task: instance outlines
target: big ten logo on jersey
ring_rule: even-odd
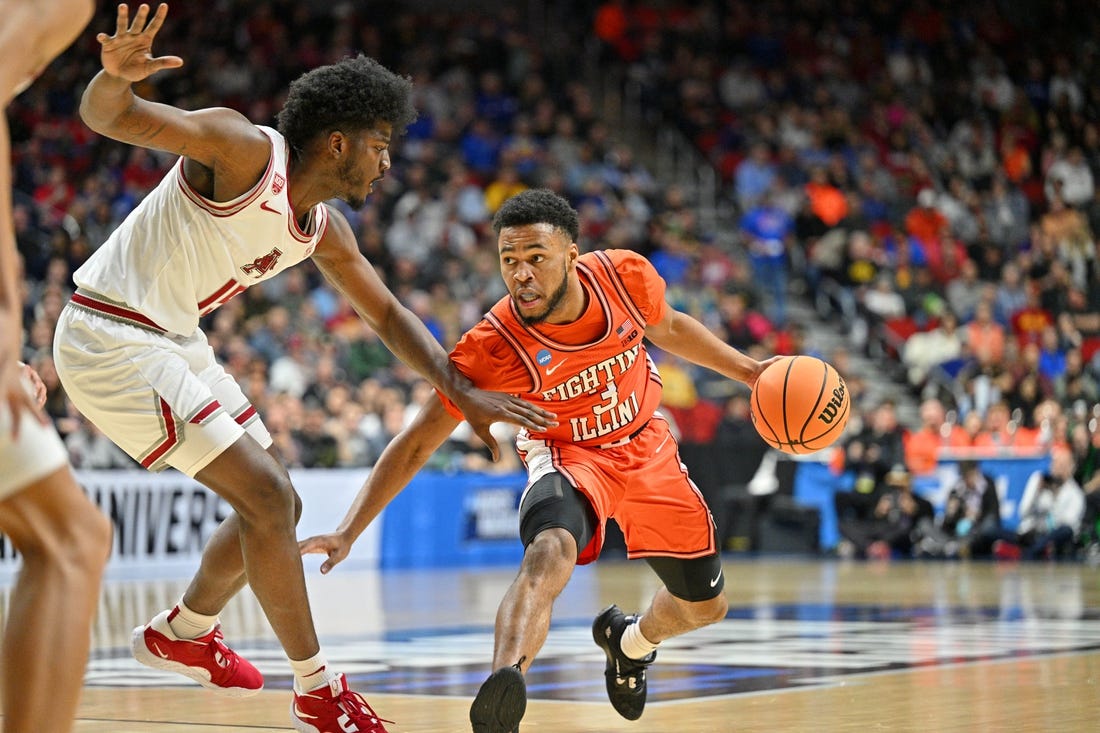
[[[639,401],[635,391],[621,396],[615,381],[636,364],[640,351],[640,344],[565,377],[556,387],[542,391],[542,398],[547,401],[577,400],[587,398],[590,409],[590,414],[569,418],[574,441],[585,441],[610,434],[632,421],[639,411]]]
[[[278,195],[282,191],[285,186],[286,182],[285,178],[280,173],[275,173],[271,187],[272,193]]]
[[[626,346],[639,337],[640,331],[635,325],[629,317],[622,324],[617,327],[616,334],[620,340],[621,345]]]

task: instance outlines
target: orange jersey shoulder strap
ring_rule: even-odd
[[[490,309],[485,318],[501,336],[513,349],[527,370],[532,382],[531,393],[539,393],[542,389],[542,378],[535,364],[518,334],[523,333],[524,329],[518,320],[510,296],[505,296]]]
[[[597,277],[594,271],[592,276],[597,279],[606,279],[618,295],[622,304],[638,324],[645,324],[646,320],[637,307],[627,290],[620,275],[615,268],[609,256],[605,252],[597,251],[591,254],[594,265],[598,265],[603,277]]]

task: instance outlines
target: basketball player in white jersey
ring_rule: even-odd
[[[94,9],[91,0],[0,0],[0,323],[0,529],[22,556],[22,567],[10,595],[0,658],[0,682],[4,733],[71,730],[79,698],[102,574],[110,551],[111,525],[82,491],[71,472],[62,441],[39,410],[46,392],[37,376],[18,361],[23,331],[17,255],[12,217],[9,137],[6,120],[6,106],[87,24]]]
[[[294,531],[300,505],[285,469],[271,452],[272,438],[234,379],[215,361],[198,320],[240,292],[309,257],[397,356],[458,402],[483,440],[498,453],[488,427],[496,420],[534,427],[552,422],[552,415],[516,399],[475,389],[454,367],[420,320],[397,301],[362,255],[347,220],[323,202],[336,197],[358,207],[390,167],[389,144],[414,118],[410,82],[363,55],[313,70],[292,83],[277,130],[255,125],[233,110],[218,108],[187,111],[137,98],[130,86],[160,70],[182,66],[180,57],[152,57],[152,41],[166,18],[167,6],[139,6],[131,22],[127,5],[121,4],[114,35],[100,33],[102,69],[83,93],[81,116],[94,131],[124,142],[180,155],[178,163],[73,277],[78,288],[57,324],[54,352],[58,372],[73,404],[124,450],[152,471],[171,466],[200,481],[229,502],[235,511],[209,540],[199,570],[178,604],[133,632],[135,658],[149,666],[176,671],[229,696],[251,695],[262,687],[261,673],[223,643],[217,614],[246,581],[255,593],[294,670],[292,719],[298,731],[384,732],[383,722],[323,657],[313,624]]]

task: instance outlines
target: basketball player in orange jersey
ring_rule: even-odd
[[[526,707],[525,673],[546,639],[552,606],[577,565],[595,561],[602,547],[605,521],[613,516],[624,531],[629,558],[645,558],[664,584],[642,616],[626,615],[614,604],[599,614],[593,625],[594,640],[606,654],[606,687],[613,707],[631,721],[641,716],[646,698],[646,670],[660,641],[724,619],[727,609],[719,550],[710,512],[679,459],[676,441],[660,412],[661,382],[642,340],[751,386],[774,358],[760,363],[724,343],[697,321],[665,304],[665,283],[645,258],[625,250],[578,254],[578,215],[564,199],[546,190],[528,190],[508,200],[495,216],[501,272],[510,292],[458,344],[450,356],[479,386],[523,396],[557,414],[560,425],[546,430],[521,430],[516,445],[530,476],[520,504],[520,533],[525,549],[522,565],[497,612],[492,672],[470,707],[474,733],[510,733],[517,729]],[[388,445],[337,531],[302,541],[302,552],[327,552],[322,573],[341,561],[364,528],[407,483],[458,425],[463,413],[448,399],[431,400],[412,424]]]
[[[515,398],[475,388],[454,366],[420,320],[396,300],[364,257],[346,219],[323,202],[336,197],[358,207],[390,167],[389,144],[414,117],[410,82],[363,55],[312,70],[292,83],[276,129],[253,124],[232,109],[217,108],[188,111],[138,98],[131,87],[159,70],[182,66],[180,57],[152,57],[152,44],[168,10],[140,5],[132,19],[126,4],[118,5],[115,33],[98,33],[103,69],[84,90],[81,118],[95,131],[123,142],[177,154],[180,160],[73,277],[78,289],[59,317],[53,349],[58,372],[73,404],[117,444],[150,470],[171,466],[196,479],[227,500],[234,510],[208,542],[198,571],[177,605],[134,630],[131,649],[140,663],[180,673],[228,696],[246,696],[262,688],[261,673],[224,643],[217,615],[246,582],[251,586],[295,672],[291,717],[298,732],[384,732],[383,722],[325,659],[316,636],[294,531],[301,507],[286,470],[271,451],[271,436],[231,375],[217,362],[199,326],[200,319],[243,290],[309,257],[332,285],[380,335],[390,349],[472,417],[478,434],[497,452],[488,428],[495,421],[512,421],[531,429],[545,429],[552,416]]]
[[[111,523],[83,493],[70,470],[65,447],[40,410],[46,390],[36,375],[18,361],[23,331],[17,250],[12,219],[9,137],[6,119],[6,106],[45,66],[66,48],[87,24],[95,7],[90,0],[0,0],[0,111],[0,169],[0,469],[0,529],[22,556],[22,566],[9,598],[0,657],[0,683],[4,733],[70,732],[80,695],[102,574],[108,559],[111,542]]]

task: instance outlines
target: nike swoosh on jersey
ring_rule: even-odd
[[[267,200],[260,202],[260,208],[264,210],[278,215],[282,215],[282,212],[277,209],[270,206]]]
[[[563,359],[562,361],[552,367],[548,367],[546,370],[546,375],[549,376],[553,374],[559,367],[568,361],[567,359]]]

